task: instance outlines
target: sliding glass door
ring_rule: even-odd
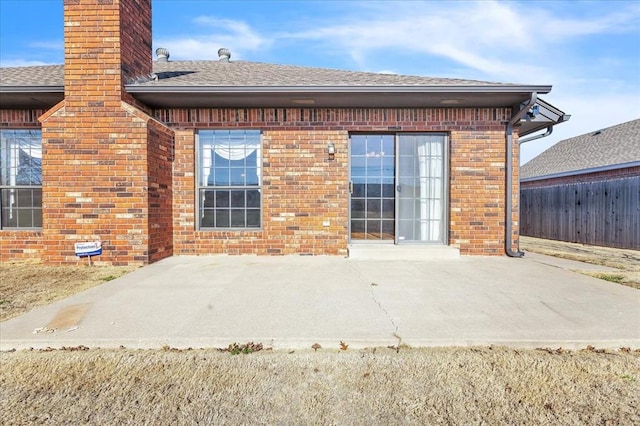
[[[397,243],[414,242],[424,242],[433,243],[444,242],[444,135],[401,134],[398,138],[398,183],[397,187],[398,211],[398,222]]]
[[[395,139],[393,135],[352,135],[351,140],[351,232],[351,239],[362,241],[379,241],[384,240],[393,242],[395,238]]]
[[[350,236],[351,242],[430,243],[446,243],[446,136],[442,134],[408,134],[351,135],[351,185]]]

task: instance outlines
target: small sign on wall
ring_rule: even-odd
[[[87,242],[75,243],[75,252],[76,256],[81,257],[89,257],[102,254],[102,241],[95,241],[93,242]]]

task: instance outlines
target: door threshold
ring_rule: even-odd
[[[414,245],[376,244],[356,244],[348,245],[348,257],[353,259],[364,260],[382,260],[393,261],[397,260],[418,261],[425,261],[439,259],[453,259],[460,258],[459,249],[449,246],[434,244],[435,245],[418,244]]]

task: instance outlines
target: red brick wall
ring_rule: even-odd
[[[142,78],[148,78],[153,71],[152,62],[152,31],[151,0],[113,0],[113,4],[119,4],[120,26],[120,64],[122,73],[123,83],[128,83],[134,80]],[[104,4],[106,0],[100,0],[99,3]]]
[[[418,131],[448,132],[450,136],[450,244],[460,248],[462,254],[504,255],[505,231],[505,125],[511,115],[508,109],[282,109],[266,108],[262,109],[194,109],[158,110],[153,113],[159,119],[186,130],[177,131],[174,170],[174,250],[175,254],[242,253],[273,254],[300,253],[325,254],[345,254],[348,240],[348,136],[350,132],[395,132]],[[263,183],[263,229],[259,231],[196,231],[195,193],[195,130],[205,128],[238,128],[263,130]],[[336,145],[337,155],[333,162],[327,161],[326,146],[330,139]],[[518,199],[516,191],[513,198],[514,242],[517,242],[517,215]],[[515,169],[513,190],[517,191],[518,168]],[[517,144],[514,144],[514,166],[518,160]],[[329,220],[330,227],[323,226],[324,220]]]
[[[95,260],[117,264],[142,264],[171,255],[171,223],[170,218],[171,190],[172,132],[133,107],[123,104],[120,110],[95,110],[87,115],[79,111],[69,115],[66,107],[62,106],[43,117],[43,231],[46,261],[50,263],[75,262],[74,242],[99,240],[103,241],[103,255]]]
[[[343,131],[298,131],[264,130],[263,135],[263,213],[261,230],[226,231],[196,230],[195,196],[195,134],[193,130],[183,130],[176,133],[176,160],[174,164],[174,254],[211,254],[216,253],[239,254],[315,254],[346,255],[348,222],[348,134]],[[330,140],[335,143],[337,153],[334,160],[328,160],[327,144]]]
[[[6,261],[12,259],[35,258],[41,258],[42,254],[42,234],[40,231],[28,230],[0,230],[0,261]],[[5,109],[0,111],[0,127],[7,129],[40,129],[40,124],[37,118],[45,111],[41,110],[11,110]]]
[[[120,101],[124,99],[131,103],[135,103],[130,95],[125,93],[124,85],[135,79],[148,77],[152,72],[151,40],[151,0],[64,0],[65,75],[65,98],[67,107],[74,108],[119,108]]]
[[[155,121],[150,121],[147,134],[148,146],[147,162],[148,178],[148,190],[149,204],[148,208],[149,240],[149,263],[173,255],[173,200],[172,167],[174,151],[173,132],[161,124]]]
[[[40,124],[38,118],[46,111],[41,109],[27,110],[29,109],[0,109],[0,127],[8,129],[40,129]]]
[[[74,252],[74,242],[103,240],[103,254],[96,261],[118,264],[143,264],[171,255],[171,230],[166,209],[171,203],[170,183],[172,132],[161,124],[153,121],[143,112],[124,102],[132,100],[122,88],[132,78],[148,76],[151,71],[151,9],[149,0],[66,0],[65,5],[65,100],[41,118],[43,134],[43,240],[45,248],[44,259],[50,263],[77,262]]]
[[[45,259],[51,263],[70,262],[77,261],[74,255],[74,242],[103,240],[103,255],[97,260],[112,262],[116,264],[143,263],[147,261],[148,216],[147,195],[147,133],[145,121],[137,120],[124,110],[95,110],[88,113],[78,109],[72,112],[65,105],[43,117],[43,232],[45,248]]]
[[[494,131],[480,132],[452,132],[451,137],[450,208],[450,231],[451,243],[459,246],[461,253],[490,255],[497,254],[504,254],[505,240],[505,201],[506,197],[505,174],[506,153],[504,126],[497,126]],[[514,205],[512,214],[513,226],[517,230],[517,208],[518,204],[517,187],[514,183],[513,189],[514,193],[512,198]],[[514,172],[514,181],[517,182],[517,168]],[[517,233],[514,232],[513,239],[517,244]],[[514,166],[518,163],[516,152]]]
[[[27,230],[14,231],[10,230],[0,230],[0,263],[14,259],[34,259],[38,260],[42,258],[42,235],[41,231]]]

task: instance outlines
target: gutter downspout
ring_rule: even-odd
[[[505,134],[506,138],[506,193],[505,224],[506,231],[505,246],[505,251],[508,256],[513,257],[523,257],[525,253],[519,250],[514,252],[511,248],[513,244],[512,232],[513,226],[512,212],[513,206],[512,198],[513,194],[513,127],[521,118],[535,103],[537,99],[537,92],[532,92],[531,98],[526,105],[519,110],[511,119],[507,125]]]

